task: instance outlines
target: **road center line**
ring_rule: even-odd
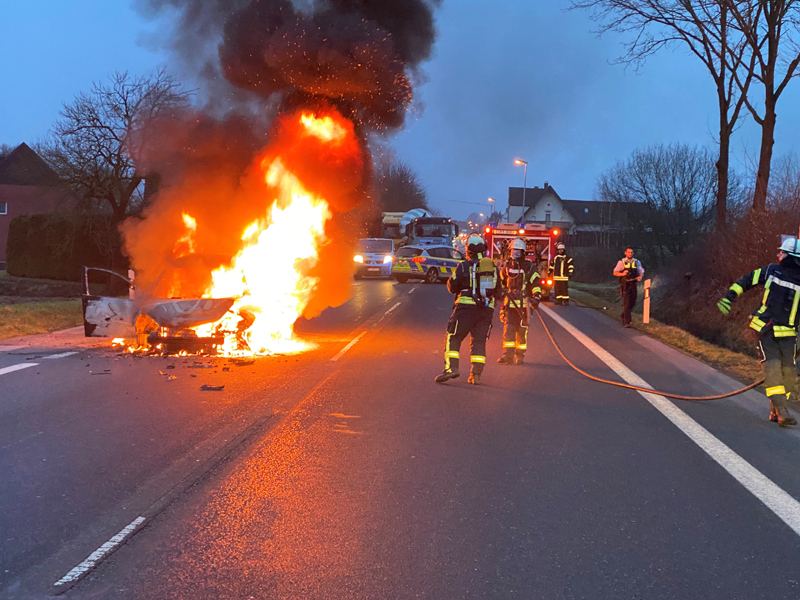
[[[51,355],[43,357],[43,359],[48,360],[58,359],[66,357],[77,354],[77,352],[75,351],[68,351],[70,352],[65,352]]]
[[[800,535],[800,503],[717,438],[669,400],[646,392],[638,392],[655,408],[659,411],[768,508],[773,512],[798,535]],[[543,311],[629,384],[653,389],[650,385],[583,333],[549,308],[540,306]]]
[[[29,363],[24,363],[8,366],[10,367],[0,368],[0,375],[2,375],[10,373],[39,365],[40,363],[27,362]]]
[[[366,335],[367,331],[363,331],[352,340],[341,350],[333,357],[330,360],[330,362],[336,362],[350,349],[365,335]]]
[[[146,520],[143,516],[139,516],[133,521],[96,550],[88,557],[59,580],[53,585],[58,586],[73,582],[79,578],[86,572],[91,569],[101,560],[118,546]]]

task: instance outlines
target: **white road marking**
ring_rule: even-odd
[[[408,291],[408,294],[414,293],[413,292],[417,288],[413,287]]]
[[[366,335],[367,331],[363,331],[352,340],[340,351],[332,358],[331,357],[330,362],[336,362],[350,349],[365,335]]]
[[[332,358],[331,358],[329,362],[336,362],[350,349],[367,333],[377,327],[383,320],[387,316],[402,304],[402,302],[398,302],[391,307],[371,326],[369,330],[364,330],[353,339],[339,352]]]
[[[759,471],[684,412],[666,398],[645,392],[638,392],[652,405],[693,441],[714,460],[795,532],[800,536],[800,503]],[[547,307],[540,306],[541,309],[629,384],[652,389],[650,385],[578,329]]]
[[[91,554],[87,558],[54,584],[56,586],[67,584],[75,581],[92,568],[131,534],[145,521],[145,517],[139,516],[127,526]]]
[[[2,375],[10,373],[39,365],[39,363],[27,362],[29,363],[24,363],[8,366],[10,367],[0,368],[0,375]]]
[[[57,354],[55,354],[43,357],[43,359],[49,360],[62,358],[77,354],[77,352],[75,351],[68,351],[70,352],[65,352]]]
[[[395,310],[395,309],[401,305],[401,302],[397,302],[397,303],[387,310],[384,314],[384,316],[388,315],[389,314]]]

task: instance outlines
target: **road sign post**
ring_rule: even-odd
[[[644,290],[643,313],[643,324],[649,324],[650,316],[650,294],[651,280],[647,279],[644,283]]]

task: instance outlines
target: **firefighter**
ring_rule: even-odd
[[[500,365],[523,364],[526,350],[529,319],[529,306],[537,308],[541,298],[540,278],[535,265],[525,257],[526,245],[524,239],[515,239],[511,247],[511,255],[507,263],[500,270],[500,278],[504,300],[500,313],[500,320],[504,324],[503,335],[503,355],[497,361]]]
[[[781,428],[798,422],[789,415],[787,406],[795,385],[794,357],[796,348],[800,298],[800,245],[797,238],[787,238],[779,249],[777,265],[773,263],[749,273],[732,285],[724,298],[717,303],[719,310],[727,316],[730,312],[731,302],[748,289],[761,285],[765,290],[761,304],[750,317],[750,327],[760,334],[760,349],[764,363],[766,393],[770,401],[770,421],[777,422]]]
[[[564,243],[559,242],[556,247],[557,253],[553,260],[550,270],[554,284],[554,289],[556,298],[555,305],[569,305],[569,297],[568,282],[574,271],[573,259],[566,254]]]
[[[617,264],[614,270],[614,276],[619,278],[620,285],[619,292],[622,298],[622,307],[621,322],[624,327],[631,327],[631,314],[637,300],[637,282],[642,280],[644,272],[641,262],[634,258],[634,252],[631,246],[626,248],[625,255]]]
[[[468,380],[470,384],[479,385],[486,360],[486,345],[492,324],[495,299],[501,295],[501,291],[498,272],[492,260],[484,255],[487,248],[483,239],[478,234],[472,234],[467,241],[467,260],[460,263],[447,283],[448,290],[456,296],[453,312],[448,322],[445,344],[445,367],[443,372],[434,379],[438,383],[444,383],[459,376],[459,352],[461,343],[469,333],[471,337],[471,350],[470,354],[471,370]]]

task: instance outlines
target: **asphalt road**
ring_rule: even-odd
[[[431,380],[442,369],[442,343],[451,300],[443,286],[356,282],[351,302],[299,327],[318,348],[300,356],[263,358],[243,367],[222,359],[124,357],[106,347],[71,346],[62,339],[0,354],[0,594],[13,598],[260,598],[570,598],[795,599],[800,597],[800,432],[781,430],[766,421],[766,400],[756,392],[718,403],[678,404],[585,380],[562,362],[534,322],[525,366],[499,367],[500,325],[496,321],[483,386],[468,386],[464,377],[441,386]],[[732,390],[736,382],[588,308],[554,307],[543,314],[565,352],[588,372],[612,379],[639,377],[654,387],[693,395]],[[58,582],[102,548],[113,550],[76,581]],[[200,392],[202,383],[225,384],[223,392]],[[10,366],[36,363],[33,367],[4,372]]]

